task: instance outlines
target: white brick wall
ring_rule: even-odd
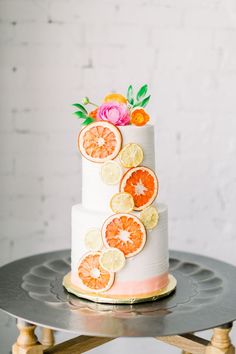
[[[81,177],[80,170],[80,158],[76,151],[76,140],[79,124],[72,115],[71,103],[79,100],[86,94],[99,101],[109,90],[125,91],[129,83],[140,85],[147,82],[152,92],[152,101],[149,109],[157,127],[157,151],[158,173],[161,185],[160,198],[169,204],[170,214],[170,247],[210,255],[235,264],[236,234],[236,163],[236,140],[235,136],[236,122],[236,4],[234,0],[132,0],[128,1],[56,0],[0,0],[0,199],[0,232],[1,264],[26,255],[56,249],[70,247],[70,206],[80,200]],[[11,342],[15,336],[14,321],[1,314],[1,343],[5,343],[7,353]],[[124,340],[120,346],[130,343]],[[107,353],[116,348],[111,346]]]

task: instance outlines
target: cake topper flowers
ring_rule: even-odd
[[[83,120],[82,125],[88,125],[95,121],[106,121],[111,123],[117,126],[124,126],[132,124],[132,125],[141,126],[145,125],[150,119],[149,115],[144,109],[147,105],[149,101],[151,96],[147,95],[148,87],[145,83],[138,91],[136,95],[134,93],[133,87],[131,84],[128,88],[126,97],[121,94],[117,93],[111,93],[105,96],[102,104],[98,105],[90,101],[91,100],[87,97],[82,98],[82,103],[77,103],[73,104],[78,110],[74,113],[78,118]],[[91,105],[95,108],[89,112],[85,107],[87,105]]]
[[[109,101],[111,102],[106,102],[101,105],[98,109],[97,114],[97,118],[100,120],[108,121],[114,124],[114,125],[121,126],[130,124],[130,113],[128,108],[125,104],[114,101]]]

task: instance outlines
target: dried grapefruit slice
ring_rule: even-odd
[[[117,248],[124,253],[125,257],[130,257],[135,255],[141,251],[145,244],[146,240],[146,231],[144,226],[140,220],[135,216],[131,214],[121,213],[119,214],[111,215],[105,222],[102,228],[102,235],[104,244],[108,247]]]
[[[134,208],[134,201],[132,195],[128,193],[124,192],[120,192],[113,195],[110,202],[110,206],[113,212],[116,213],[127,213],[131,212]]]
[[[152,229],[158,224],[159,216],[157,208],[153,206],[149,206],[142,211],[140,215],[140,219],[143,223],[147,230]]]
[[[105,250],[104,250],[101,255],[100,258],[100,263],[105,270],[113,272],[117,272],[123,268],[125,264],[125,257],[123,252],[116,248],[109,248]]]
[[[114,280],[114,273],[108,271],[103,268],[99,260],[102,252],[90,252],[83,256],[83,257],[80,261],[78,268],[78,276],[82,284],[83,288],[90,291],[99,292],[105,291],[109,289],[112,285]]]
[[[108,122],[102,121],[98,121],[90,124],[81,130],[78,139],[78,146],[80,150],[82,155],[89,160],[95,162],[103,162],[114,159],[118,154],[120,150],[122,141],[122,137],[120,132],[118,128],[112,124]]]
[[[122,175],[122,171],[123,172],[121,167],[120,164],[114,161],[106,161],[101,167],[101,177],[104,183],[110,185],[114,185],[119,183],[121,179]]]
[[[158,180],[154,172],[150,169],[146,167],[141,166],[139,167],[131,168],[125,173],[121,181],[120,186],[120,191],[130,193],[133,197],[135,205],[134,210],[142,210],[151,204],[155,199],[157,195],[158,191]]]
[[[92,228],[86,232],[84,240],[87,248],[92,251],[97,251],[101,249],[103,245],[103,243],[100,229],[96,228]]]
[[[119,157],[122,165],[127,168],[136,167],[142,163],[144,156],[141,146],[135,143],[130,143],[126,145],[125,145],[121,151],[120,150]]]

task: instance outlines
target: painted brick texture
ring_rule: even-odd
[[[70,246],[70,207],[81,200],[81,168],[80,157],[76,150],[76,139],[80,123],[73,117],[71,103],[79,100],[86,94],[99,101],[109,90],[124,91],[131,82],[137,87],[144,83],[149,83],[152,99],[149,108],[156,130],[157,171],[160,179],[160,199],[169,205],[170,247],[211,256],[236,264],[235,252],[236,248],[236,133],[236,6],[234,0],[132,0],[128,1],[56,0],[0,0],[0,201],[0,230],[1,264],[31,254]],[[4,315],[3,334],[13,328],[14,322]]]

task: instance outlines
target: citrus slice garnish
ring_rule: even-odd
[[[109,289],[112,285],[114,280],[114,273],[108,271],[103,268],[99,260],[102,252],[90,252],[83,256],[83,257],[80,261],[78,268],[78,276],[82,284],[83,288],[90,291],[99,292],[105,291]]]
[[[146,240],[146,230],[144,226],[140,220],[135,216],[131,214],[121,213],[119,214],[111,215],[105,222],[102,228],[102,233],[103,241],[105,246],[113,248],[117,248],[124,253],[125,257],[130,257],[135,255],[141,251],[145,244]]]
[[[110,185],[114,185],[119,183],[121,179],[122,175],[122,169],[119,163],[118,163],[114,161],[106,161],[101,167],[101,177],[104,183]]]
[[[103,162],[114,159],[118,154],[121,148],[122,138],[121,134],[118,128],[112,124],[108,122],[102,121],[98,121],[90,124],[83,128],[80,133],[78,139],[78,146],[81,153],[84,157],[91,161],[96,162]]]
[[[126,145],[125,145],[121,151],[120,150],[119,157],[122,165],[127,168],[136,167],[142,163],[144,156],[141,146],[135,143],[130,143]]]
[[[127,102],[127,98],[120,94],[116,93],[111,93],[105,96],[107,97],[104,98],[104,102],[115,102],[113,101],[126,104]]]
[[[116,213],[127,213],[131,212],[134,208],[134,201],[132,195],[128,193],[124,192],[120,192],[113,195],[110,202],[110,206],[113,212]]]
[[[143,223],[147,230],[152,229],[158,224],[159,216],[157,208],[153,206],[149,206],[142,211],[140,215],[140,219]]]
[[[97,251],[101,249],[103,245],[103,243],[100,229],[94,228],[89,230],[88,230],[85,235],[84,241],[87,248],[92,251]]]
[[[115,248],[109,248],[105,250],[104,250],[101,255],[100,258],[100,263],[105,270],[113,272],[117,272],[123,268],[125,264],[125,257],[123,253],[119,249]]]
[[[158,191],[158,180],[154,172],[150,169],[146,167],[141,166],[139,167],[131,168],[125,173],[121,181],[120,186],[120,192],[126,192],[131,194],[134,200],[135,205],[134,210],[142,210],[151,204],[155,199],[157,195]]]

